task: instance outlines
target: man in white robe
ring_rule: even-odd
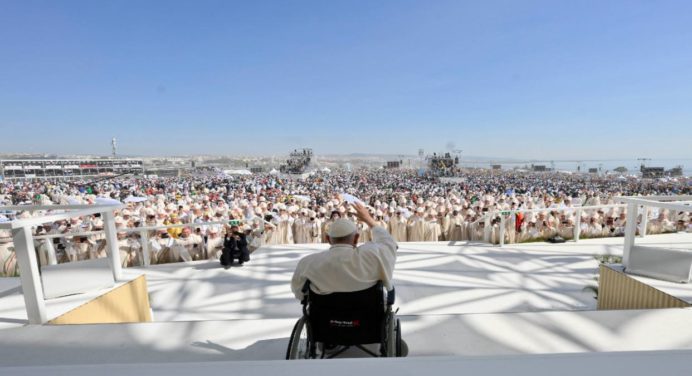
[[[406,219],[402,210],[398,210],[390,219],[389,224],[389,232],[397,242],[403,242],[407,241],[407,224]]]
[[[447,239],[451,241],[458,241],[467,240],[467,237],[465,235],[466,231],[466,227],[464,219],[462,215],[461,215],[456,208],[452,213],[450,220],[448,234]]]
[[[307,209],[301,209],[298,213],[297,217],[293,221],[292,229],[294,237],[295,244],[304,244],[309,242],[306,232],[306,226],[307,222],[306,217]]]
[[[219,260],[223,247],[223,237],[220,236],[220,232],[218,227],[214,226],[208,229],[207,234],[206,255],[207,259],[214,260]]]
[[[313,244],[321,242],[322,235],[321,230],[322,227],[321,222],[314,211],[309,211],[308,216],[309,217],[303,227],[305,233],[306,239],[306,243]]]
[[[429,212],[427,217],[425,221],[426,225],[424,236],[424,241],[435,242],[440,241],[442,232],[440,224],[438,223],[437,212],[433,210]]]
[[[420,207],[416,209],[416,213],[409,219],[407,227],[407,241],[412,242],[424,241],[426,222],[423,217],[424,209]]]

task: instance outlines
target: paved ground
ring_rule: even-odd
[[[409,345],[411,357],[435,355],[493,355],[609,351],[669,350],[692,348],[692,309],[636,311],[595,311],[595,298],[584,287],[593,283],[598,266],[593,256],[599,254],[622,254],[622,238],[590,240],[559,245],[541,244],[515,245],[500,248],[480,244],[412,243],[401,245],[395,276],[404,336]],[[5,279],[0,285],[0,329],[0,366],[73,364],[170,362],[283,359],[292,325],[300,314],[300,306],[291,294],[288,283],[296,263],[304,255],[324,249],[322,245],[309,248],[302,246],[279,246],[262,249],[253,254],[253,261],[242,268],[221,269],[216,262],[201,262],[128,269],[124,272],[130,277],[146,272],[156,322],[140,324],[60,326],[27,326],[22,297],[16,279]],[[648,236],[637,243],[692,249],[692,234]],[[48,301],[49,313],[55,313],[85,301],[84,295]]]

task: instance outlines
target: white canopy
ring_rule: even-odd
[[[145,197],[141,197],[129,196],[123,200],[126,203],[130,203],[130,202],[134,203],[146,201],[149,200]]]
[[[252,172],[248,171],[250,170],[243,169],[239,169],[237,170],[223,170],[224,174],[229,175],[252,175]]]
[[[97,197],[94,201],[95,204],[100,205],[118,205],[122,204],[121,202],[115,199],[110,198],[106,197]]]

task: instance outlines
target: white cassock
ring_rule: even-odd
[[[517,234],[516,237],[516,241],[517,243],[521,243],[526,241],[529,239],[528,232],[528,227],[527,222],[523,222],[521,225],[520,230]]]
[[[18,269],[16,261],[16,255],[14,250],[13,243],[10,231],[4,230],[0,230],[0,277],[5,276],[10,277],[14,277],[18,275]]]
[[[456,241],[467,240],[466,231],[466,226],[462,216],[457,215],[450,218],[449,228],[448,235],[447,239],[451,241]]]
[[[407,228],[408,241],[414,242],[419,241],[424,241],[426,222],[422,217],[415,215],[410,218]]]
[[[249,242],[248,247],[249,252],[252,253],[263,245],[264,245],[264,231],[263,227],[257,227],[252,230],[251,235],[252,240]]]
[[[589,224],[588,227],[587,233],[589,237],[595,238],[597,237],[601,237],[603,233],[603,230],[601,225],[597,223],[593,223],[595,224]]]
[[[322,241],[324,243],[328,243],[327,239],[326,239],[328,231],[330,226],[334,221],[330,219],[328,219],[323,223],[321,227]]]
[[[297,299],[302,299],[303,295],[302,290],[306,280],[311,280],[311,290],[318,294],[328,294],[334,292],[348,292],[362,290],[372,286],[378,281],[382,281],[387,290],[392,288],[391,281],[397,254],[397,244],[384,228],[377,227],[373,228],[374,241],[355,247],[343,244],[332,245],[328,251],[319,252],[303,257],[299,262],[292,277],[291,288]]]
[[[393,237],[397,242],[403,242],[407,241],[407,224],[406,219],[402,216],[395,216],[391,218],[389,224],[389,231]]]
[[[118,240],[118,246],[120,254],[122,267],[129,267],[139,265],[139,251],[141,248],[141,244],[137,240],[130,238],[126,238]]]
[[[441,228],[441,240],[443,241],[450,240],[449,234],[451,222],[451,217],[450,215],[446,215],[442,217],[442,220],[440,224]]]
[[[270,245],[279,244],[279,233],[278,228],[274,227],[264,231],[263,238],[263,244]]]
[[[318,218],[313,221],[306,221],[304,227],[304,231],[306,235],[306,243],[312,244],[313,243],[320,243],[322,237],[321,230],[322,226]]]
[[[424,236],[424,241],[431,241],[433,242],[440,241],[441,233],[442,233],[440,224],[438,223],[436,219],[431,220],[426,220],[426,226]]]
[[[215,238],[208,238],[206,247],[207,253],[207,259],[213,260],[215,259],[219,259],[223,248],[223,238],[219,236]]]
[[[296,244],[301,244],[308,243],[308,239],[306,235],[306,222],[303,217],[299,217],[294,220],[292,228],[293,230],[294,240]]]
[[[180,237],[174,241],[174,245],[171,247],[173,252],[173,257],[177,259],[181,259],[186,262],[194,260],[199,260],[203,259],[203,240],[200,235],[192,234],[186,238]]]
[[[156,264],[164,264],[178,261],[177,259],[173,259],[173,253],[171,249],[174,244],[174,238],[165,238],[157,237],[153,240],[160,246],[156,247]]]
[[[357,225],[357,231],[359,235],[359,241],[363,243],[370,241],[370,234],[369,227],[366,223],[359,222]]]
[[[468,224],[468,228],[469,240],[474,241],[483,241],[484,239],[485,230],[485,226],[481,226],[479,222],[479,221]],[[491,236],[492,234],[492,228],[491,230]]]
[[[541,234],[536,227],[529,227],[526,234],[527,236],[527,240],[531,240],[539,238],[541,235]]]
[[[289,244],[293,243],[293,237],[292,228],[293,218],[286,216],[282,216],[279,225],[279,244]]]
[[[572,239],[574,236],[574,226],[566,225],[564,225],[560,227],[558,231],[558,235],[564,239]]]
[[[543,226],[540,229],[541,235],[544,239],[548,239],[554,237],[557,233],[557,229],[550,224],[549,225]]]

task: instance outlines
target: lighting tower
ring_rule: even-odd
[[[645,165],[645,161],[650,160],[652,159],[650,158],[637,158],[637,160],[641,161],[640,167],[640,171],[642,171],[644,169]]]
[[[451,151],[454,152],[458,157],[458,164],[460,167],[461,163],[461,153],[464,151],[460,149],[455,149]]]

